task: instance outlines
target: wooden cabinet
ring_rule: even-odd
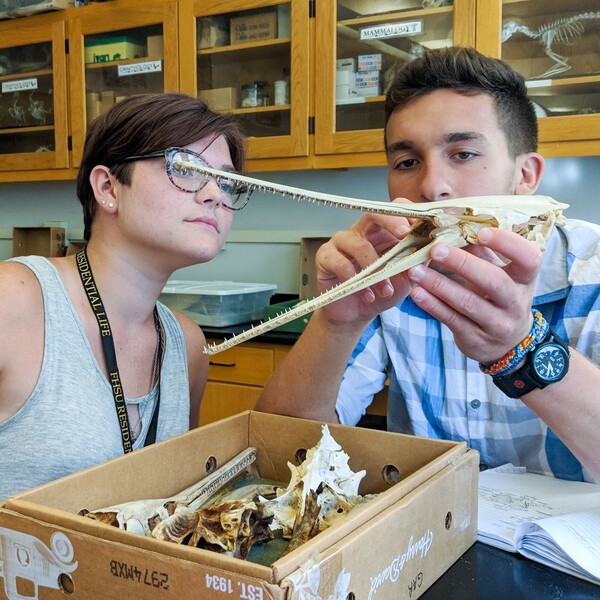
[[[455,44],[475,45],[475,0],[328,0],[309,1],[312,61],[308,79],[310,92],[305,101],[310,110],[307,125],[309,136],[309,155],[290,157],[281,153],[272,153],[268,156],[249,154],[249,169],[259,171],[305,168],[341,168],[361,166],[384,166],[386,161],[383,145],[384,105],[386,80],[393,76],[394,66],[411,59],[411,48],[431,48]]]
[[[381,0],[377,2],[366,0],[339,0],[335,2],[317,2],[316,21],[316,44],[315,89],[319,90],[315,97],[315,149],[316,163],[320,166],[357,166],[386,164],[383,149],[384,104],[386,89],[394,75],[395,68],[409,61],[426,48],[436,48],[454,45],[473,45],[475,41],[475,0],[457,0],[453,2],[409,0]]]
[[[263,388],[276,366],[286,357],[292,345],[256,342],[246,342],[212,357],[209,364],[208,381],[201,404],[199,424],[203,425],[244,411],[253,409]],[[373,402],[367,409],[367,414],[359,425],[385,430],[388,389],[387,387],[375,396]]]
[[[600,54],[597,49],[600,42],[600,12],[597,0],[486,0],[477,0],[477,47],[484,53],[504,59],[527,78],[530,98],[536,103],[539,119],[540,153],[548,157],[565,156],[598,155],[600,146]]]
[[[248,156],[252,159],[265,159],[277,157],[307,157],[309,152],[309,50],[310,46],[309,25],[309,2],[294,0],[217,0],[208,3],[203,0],[181,0],[179,4],[180,58],[181,91],[204,98],[217,110],[225,110],[238,115],[248,137]]]
[[[179,90],[178,7],[176,0],[116,0],[109,3],[97,3],[86,6],[0,22],[0,181],[13,181],[73,179],[81,159],[87,124],[122,97],[142,93]]]
[[[114,0],[0,23],[0,181],[74,179],[81,155],[87,123],[116,100],[131,94],[177,90],[206,98],[217,108],[238,114],[248,135],[248,171],[256,171],[386,165],[383,149],[384,92],[397,64],[402,64],[424,49],[454,44],[474,45],[485,53],[506,59],[528,78],[532,98],[540,107],[540,150],[547,156],[597,155],[600,136],[600,60],[597,50],[600,27],[596,0],[373,0]]]
[[[253,408],[261,392],[264,385],[277,365],[281,362],[291,347],[287,345],[256,342],[247,342],[211,357],[209,365],[208,381],[202,401],[200,411],[200,424],[204,425],[213,421]]]
[[[136,94],[178,91],[177,4],[174,0],[128,0],[92,4],[82,8],[68,11],[70,75],[70,112],[72,132],[71,166],[77,167],[80,163],[87,125],[97,116],[124,97]]]
[[[27,170],[40,172],[68,167],[69,155],[67,143],[68,133],[67,92],[67,61],[65,52],[66,22],[55,13],[0,22],[0,180],[11,180],[15,171]]]

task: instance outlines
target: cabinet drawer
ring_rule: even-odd
[[[208,382],[201,404],[199,425],[205,425],[209,423],[253,408],[263,388],[251,387],[235,384],[212,382]]]
[[[208,380],[264,386],[272,371],[274,363],[274,349],[242,345],[229,349],[211,357],[209,363]]]

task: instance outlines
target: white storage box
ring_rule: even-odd
[[[269,304],[270,299],[277,287],[275,284],[249,283],[241,283],[225,281],[203,282],[176,280],[170,280],[164,287],[159,300],[170,307],[181,311],[189,316],[201,325],[218,327],[232,325],[262,319],[264,307]]]

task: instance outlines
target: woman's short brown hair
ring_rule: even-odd
[[[92,122],[87,131],[82,160],[77,177],[77,195],[83,207],[84,217],[84,238],[89,240],[96,207],[94,193],[90,183],[90,173],[96,165],[106,165],[119,182],[129,186],[133,164],[119,162],[132,155],[140,155],[163,150],[171,146],[183,146],[197,141],[213,133],[224,136],[227,141],[235,169],[242,172],[244,163],[244,137],[239,123],[234,116],[213,112],[202,100],[181,93],[131,95],[115,105]]]

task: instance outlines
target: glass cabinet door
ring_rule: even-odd
[[[42,22],[36,16],[25,19],[0,24],[0,156],[0,171],[24,171],[54,169],[68,166],[67,131],[67,114],[63,108],[66,104],[66,56],[64,48],[66,27],[64,21],[55,18],[52,23]]]
[[[535,104],[539,118],[540,150],[548,155],[598,154],[598,142],[600,135],[600,6],[597,0],[505,0],[495,7],[495,2],[480,2],[479,18],[484,22],[497,24],[494,32],[483,32],[478,46],[481,50],[502,58],[526,78],[529,96]]]
[[[176,43],[177,29],[177,4],[172,1],[147,2],[131,0],[125,4],[117,1],[105,4],[95,4],[87,6],[70,22],[71,60],[71,96],[73,127],[73,162],[76,167],[80,163],[86,126],[97,117],[123,98],[137,94],[178,91],[178,72]]]
[[[534,101],[539,116],[548,118],[600,114],[600,6],[597,0],[572,0],[568,2],[541,0],[530,0],[525,2],[503,2],[502,11],[501,46],[501,57],[526,77],[530,98]],[[545,127],[540,121],[540,141],[562,139],[560,133],[554,128],[544,131]],[[589,137],[591,122],[581,131],[585,137]],[[596,119],[596,137],[600,137],[600,121]]]
[[[273,0],[219,0],[208,3],[201,0],[182,1],[180,8],[180,79],[182,91],[204,99],[213,110],[236,114],[241,122],[247,137],[247,157],[253,159],[304,156],[308,154],[308,112],[309,106],[308,65],[309,25],[308,2]]]
[[[421,54],[424,50],[445,47],[460,43],[465,45],[474,43],[474,1],[448,0],[338,0],[330,3],[317,2],[317,61],[323,55],[323,60],[317,63],[316,87],[323,87],[323,92],[316,95],[316,136],[315,145],[317,153],[332,153],[381,152],[383,147],[384,106],[385,94],[395,74],[395,70]]]

